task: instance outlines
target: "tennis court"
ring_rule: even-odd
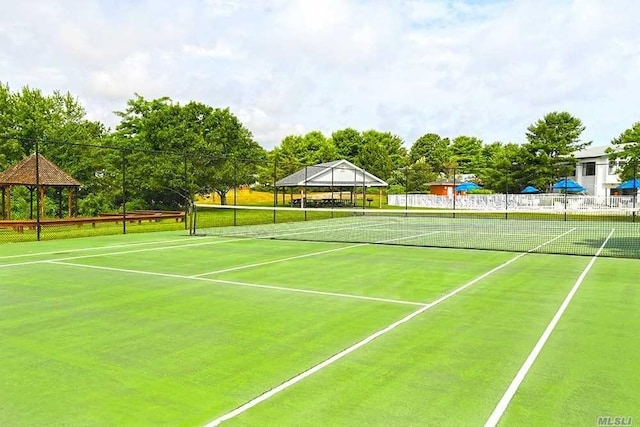
[[[0,424],[7,425],[398,425],[593,425],[637,419],[637,364],[640,347],[635,332],[640,329],[639,259],[615,257],[636,249],[627,242],[637,238],[636,224],[589,226],[576,221],[545,223],[537,228],[519,221],[492,223],[490,219],[471,225],[446,219],[447,224],[415,226],[415,218],[394,216],[393,220],[375,218],[357,222],[376,245],[352,234],[354,216],[293,224],[197,229],[203,237],[188,237],[184,231],[0,245],[1,351]],[[511,246],[485,250],[423,246],[454,246],[466,234],[478,248],[499,240]],[[557,255],[558,247],[589,248],[582,256]],[[321,242],[319,232],[339,237]],[[442,242],[424,241],[436,235]]]

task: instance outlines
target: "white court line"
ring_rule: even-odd
[[[402,240],[404,240],[421,237],[440,233],[443,231],[434,231],[430,232],[416,235],[400,237],[398,238],[389,239],[381,241],[375,242],[378,243],[384,243]]]
[[[368,243],[362,243],[360,244],[355,244],[343,247],[320,251],[289,257],[283,258],[257,263],[233,267],[189,276],[195,278],[211,275],[252,268],[272,264],[316,256],[339,251],[368,245]],[[400,240],[404,240],[412,238],[415,238],[438,233],[438,231],[434,232],[426,233],[420,235],[408,236],[398,238],[383,240],[374,243],[379,244]]]
[[[277,263],[293,260],[316,256],[334,252],[367,245],[364,243],[360,244],[357,244],[336,248],[289,257],[272,260],[263,262],[227,268],[204,273],[187,276],[191,278],[196,278],[210,275],[217,274],[262,266]]]
[[[263,239],[267,238],[275,238],[283,236],[301,235],[306,234],[311,234],[326,231],[334,232],[335,231],[351,230],[358,229],[373,227],[377,225],[368,224],[364,225],[360,225],[355,227],[353,225],[349,225],[342,227],[329,226],[325,226],[309,228],[298,228],[298,230],[305,230],[288,233],[282,233],[272,234],[264,236],[259,237]],[[244,235],[251,236],[256,234],[249,231],[245,234],[240,234],[240,236]],[[281,223],[284,224],[290,224],[288,223]],[[232,232],[230,235],[234,235]]]
[[[92,258],[107,256],[119,255],[135,253],[148,252],[183,248],[199,246],[210,245],[241,241],[237,239],[229,239],[227,240],[218,240],[180,245],[167,246],[155,248],[148,248],[124,251],[113,252],[67,257],[57,258],[49,260],[41,260],[29,261],[7,264],[0,264],[0,268],[29,265],[58,261],[62,261]]]
[[[0,259],[5,259],[49,255],[54,255],[62,253],[70,253],[77,252],[119,248],[139,246],[156,244],[160,244],[178,242],[185,242],[184,238],[180,239],[176,239],[160,241],[141,242],[135,243],[91,247],[70,249],[61,249],[54,251],[34,253],[28,253],[12,255],[0,256]]]
[[[393,323],[383,329],[376,332],[318,364],[293,377],[288,380],[256,397],[235,409],[221,416],[206,424],[205,427],[214,427],[245,412],[253,407],[330,365],[392,330],[401,325],[409,321],[433,307],[448,299],[519,259],[554,241],[575,230],[574,228],[524,253],[520,254],[465,284],[459,287]]]
[[[616,228],[613,228],[603,243],[583,271],[555,314],[540,338],[509,386],[485,424],[485,427],[492,427],[496,426],[519,387],[533,364],[568,306],[598,257],[612,236]]]
[[[174,278],[200,281],[225,284],[229,285],[247,287],[267,289],[282,291],[328,296],[390,303],[419,306],[424,306],[424,303],[384,298],[372,297],[341,293],[320,291],[296,288],[283,287],[242,282],[224,280],[165,273],[152,272],[137,270],[98,266],[57,261],[52,261],[46,262],[51,264],[101,270],[112,271],[122,273],[126,273]]]

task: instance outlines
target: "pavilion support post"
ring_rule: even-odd
[[[379,188],[379,208],[382,208],[382,201],[383,195],[382,188]]]
[[[32,220],[33,220],[33,197],[35,189],[35,187],[29,186],[28,189],[30,193],[30,206],[29,219]]]
[[[4,187],[3,186],[1,190],[2,194],[2,202],[1,206],[2,212],[2,219],[6,219],[6,188]]]
[[[72,213],[73,199],[73,191],[74,191],[72,187],[69,187],[68,190],[68,210],[67,215],[70,219],[73,215]]]
[[[38,197],[39,203],[39,210],[40,208],[39,215],[39,219],[41,219],[45,218],[45,197],[46,187],[41,185]]]
[[[8,185],[6,193],[5,218],[9,220],[11,219],[11,191],[12,187]]]
[[[62,208],[62,188],[56,188],[56,194],[58,201],[58,210],[57,214],[58,218],[62,218],[63,217]]]

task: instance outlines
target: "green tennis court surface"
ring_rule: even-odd
[[[222,236],[194,237],[172,232],[0,245],[0,425],[205,425],[221,421],[225,425],[483,425],[492,414],[565,301],[566,308],[501,414],[499,425],[606,425],[605,421],[639,421],[637,375],[640,321],[640,260],[598,257],[578,256],[336,242],[289,241]],[[567,230],[557,223],[525,241],[532,247],[557,244]],[[616,249],[616,231],[594,235],[594,252],[604,244],[601,255]],[[397,238],[392,232],[378,240]]]

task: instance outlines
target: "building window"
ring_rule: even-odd
[[[583,171],[582,175],[585,176],[595,176],[596,164],[595,162],[588,162],[582,164],[582,171]]]
[[[615,175],[622,171],[626,164],[626,161],[622,160],[613,160],[609,162],[609,175]]]

